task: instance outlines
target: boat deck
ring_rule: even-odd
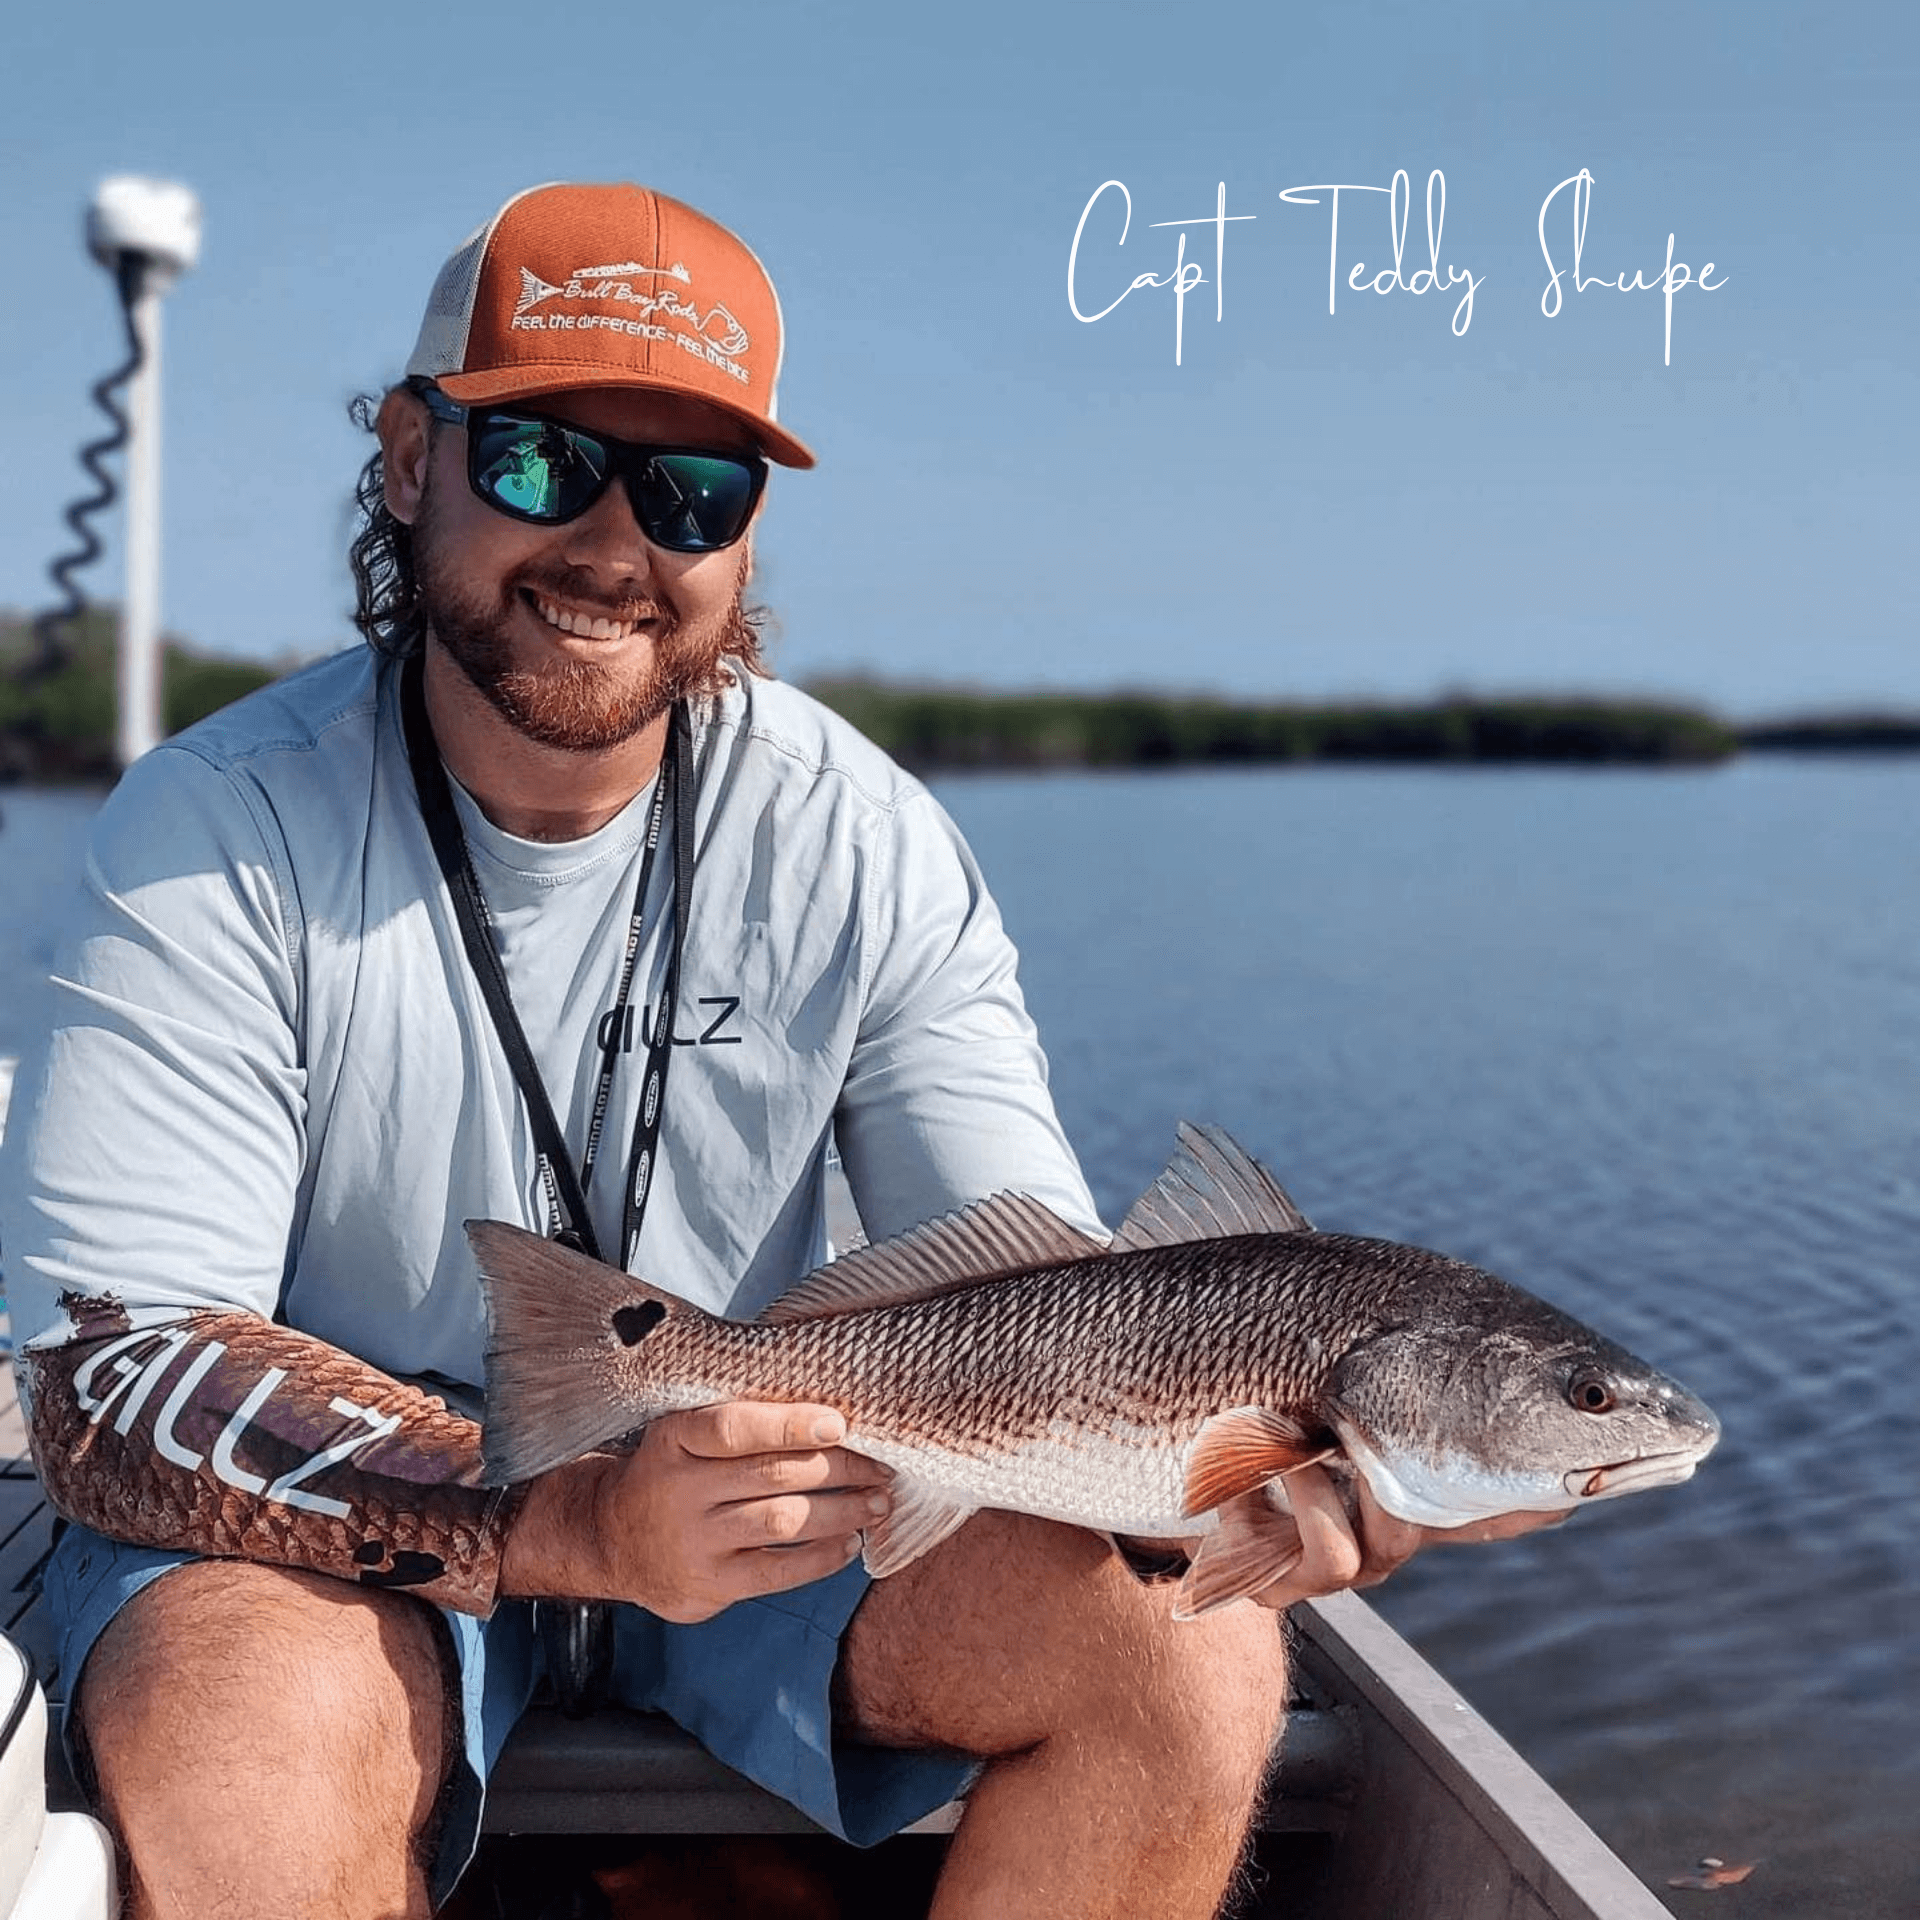
[[[28,1649],[42,1674],[50,1663],[50,1649],[28,1645],[25,1617],[32,1609],[37,1592],[38,1566],[47,1548],[52,1519],[28,1459],[25,1428],[17,1401],[10,1354],[0,1354],[0,1628]],[[0,1313],[0,1332],[5,1332],[5,1316]]]

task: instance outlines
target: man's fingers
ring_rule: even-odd
[[[786,1548],[841,1538],[878,1522],[888,1510],[887,1496],[877,1488],[749,1500],[720,1508],[715,1515],[717,1543],[732,1551],[749,1551],[767,1547]]]
[[[1435,1543],[1468,1543],[1505,1539],[1564,1521],[1567,1513],[1510,1513],[1475,1521],[1454,1530],[1425,1527],[1396,1518],[1379,1504],[1362,1474],[1338,1481],[1317,1467],[1308,1467],[1291,1472],[1271,1485],[1291,1511],[1302,1541],[1299,1559],[1252,1597],[1262,1606],[1279,1608],[1346,1588],[1366,1588],[1382,1582],[1423,1546]]]
[[[1300,1536],[1300,1559],[1255,1596],[1260,1605],[1282,1609],[1298,1600],[1378,1583],[1405,1561],[1423,1541],[1423,1530],[1386,1513],[1375,1501],[1362,1478],[1338,1481],[1320,1468],[1297,1469],[1275,1484],[1292,1514]]]
[[[1306,1467],[1287,1476],[1285,1484],[1288,1501],[1301,1538],[1302,1556],[1285,1583],[1301,1597],[1324,1594],[1351,1586],[1364,1569],[1362,1549],[1353,1524],[1331,1479],[1320,1468]]]
[[[686,1452],[708,1458],[735,1458],[764,1453],[808,1451],[837,1446],[847,1432],[845,1418],[834,1408],[810,1404],[783,1404],[736,1401],[664,1416],[653,1425]]]
[[[744,1553],[733,1557],[733,1569],[742,1582],[734,1598],[792,1590],[837,1572],[859,1555],[863,1544],[857,1532],[791,1548]]]
[[[731,1459],[715,1469],[724,1476],[726,1499],[750,1499],[829,1488],[883,1488],[891,1483],[891,1471],[879,1463],[838,1448],[800,1452],[768,1452]]]
[[[1363,1565],[1352,1584],[1363,1587],[1377,1585],[1406,1562],[1428,1537],[1425,1529],[1394,1516],[1380,1506],[1363,1474],[1354,1476],[1358,1511],[1354,1520],[1363,1549]]]
[[[1363,1565],[1362,1549],[1340,1494],[1324,1472],[1311,1467],[1293,1471],[1267,1488],[1291,1517],[1290,1521],[1275,1513],[1270,1525],[1298,1538],[1295,1553],[1281,1562],[1283,1570],[1251,1596],[1258,1605],[1280,1611],[1300,1600],[1317,1597],[1353,1584]]]
[[[720,1554],[687,1566],[675,1585],[644,1603],[664,1619],[687,1624],[706,1621],[739,1601],[797,1588],[839,1572],[860,1554],[863,1543],[859,1532],[845,1531],[788,1545],[766,1543]]]

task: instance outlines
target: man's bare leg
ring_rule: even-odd
[[[103,1634],[86,1663],[77,1699],[106,1817],[130,1866],[129,1920],[261,1920],[422,1920],[431,1912],[419,1845],[444,1775],[446,1690],[435,1621],[420,1602],[318,1576],[236,1561],[204,1561],[181,1566],[141,1591]]]
[[[882,1744],[953,1746],[992,1757],[953,1841],[933,1911],[936,1920],[1211,1920],[1237,1864],[1284,1705],[1284,1652],[1275,1614],[1243,1603],[1186,1623],[1171,1620],[1171,1587],[1140,1585],[1094,1535],[1006,1513],[983,1513],[923,1560],[874,1586],[848,1629],[840,1675],[841,1696],[854,1728]]]

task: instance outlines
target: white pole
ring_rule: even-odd
[[[160,424],[161,296],[198,261],[201,211],[192,190],[177,183],[123,174],[103,180],[87,213],[89,251],[115,275],[128,306],[129,322],[142,349],[140,366],[129,381],[126,406],[126,573],[118,644],[116,753],[123,767],[147,752],[161,738],[159,627],[160,585]]]
[[[145,355],[127,390],[125,580],[118,638],[118,712],[116,748],[120,765],[130,765],[161,739],[159,622],[161,555],[160,496],[161,382],[161,292],[149,280],[134,299],[131,318]]]

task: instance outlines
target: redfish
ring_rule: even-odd
[[[1548,1304],[1468,1264],[1400,1243],[1315,1231],[1270,1174],[1218,1130],[1183,1127],[1174,1160],[1104,1245],[1024,1196],[1001,1195],[831,1262],[748,1322],[725,1321],[577,1252],[500,1222],[469,1223],[491,1317],[483,1471],[494,1484],[526,1480],[669,1411],[737,1399],[828,1403],[847,1417],[846,1447],[893,1470],[892,1514],[865,1534],[864,1564],[878,1578],[908,1565],[983,1508],[1012,1509],[1119,1535],[1186,1538],[1195,1550],[1174,1611],[1187,1617],[1259,1590],[1298,1559],[1299,1535],[1285,1512],[1284,1476],[1313,1462],[1363,1476],[1381,1507],[1404,1520],[1446,1529],[1513,1511],[1555,1511],[1688,1478],[1719,1437],[1716,1416],[1685,1388]]]

